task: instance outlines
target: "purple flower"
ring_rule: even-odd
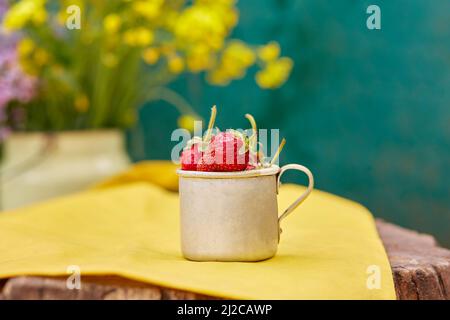
[[[7,11],[8,7],[8,1],[6,0],[0,0],[0,19],[1,19],[6,11]]]
[[[37,79],[24,73],[19,63],[16,48],[17,35],[7,35],[3,33],[0,25],[0,144],[6,137],[11,129],[7,125],[12,123],[11,119],[7,119],[7,108],[10,103],[15,102],[24,104],[30,102],[36,94]],[[8,6],[7,0],[0,0],[0,22]],[[15,109],[10,111],[14,114]]]
[[[22,70],[20,66],[15,48],[8,48],[5,50],[0,47],[0,109],[5,108],[9,102],[15,101],[23,103],[29,102],[35,96],[36,82],[36,78],[26,75]]]
[[[7,0],[0,0],[0,143],[6,138],[10,131],[10,124],[18,125],[17,121],[23,121],[23,117],[18,117],[23,110],[22,108],[14,106],[10,111],[6,108],[13,102],[21,104],[25,104],[31,101],[36,94],[37,86],[37,78],[31,76],[24,73],[19,63],[16,50],[17,40],[20,35],[16,34],[7,34],[2,31],[1,22],[3,17],[9,6]]]
[[[10,47],[2,48],[0,45],[0,142],[2,141],[8,131],[6,127],[8,123],[12,123],[7,118],[6,109],[10,103],[15,102],[23,104],[30,102],[36,94],[37,84],[37,79],[24,73],[19,63],[15,47]]]

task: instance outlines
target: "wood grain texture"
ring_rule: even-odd
[[[376,225],[387,252],[393,274],[398,299],[403,300],[409,300],[450,299],[450,250],[438,246],[434,238],[430,235],[422,234],[379,220]]]
[[[203,295],[185,291],[168,288],[130,280],[115,276],[104,276],[100,277],[92,276],[86,276],[82,277],[82,284],[80,290],[68,290],[66,284],[66,277],[49,277],[27,276],[12,278],[7,281],[3,289],[3,299],[13,299],[36,300],[45,299],[52,300],[56,299],[81,300],[188,300],[211,299],[218,299]]]
[[[450,251],[440,247],[432,236],[405,229],[378,219],[376,224],[390,261],[398,300],[450,299]],[[107,300],[111,299],[182,300],[207,299],[217,299],[217,298],[186,291],[152,285],[122,278],[115,276],[104,276],[100,277],[86,276],[82,278],[82,286],[80,290],[69,290],[66,286],[66,277],[51,277],[24,276],[5,280],[0,282],[0,299],[72,299]]]

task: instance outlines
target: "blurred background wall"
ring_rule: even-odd
[[[275,91],[260,91],[252,79],[253,73],[225,88],[213,88],[204,83],[201,77],[192,76],[183,78],[172,87],[184,96],[206,120],[212,104],[217,104],[219,108],[217,123],[223,130],[228,127],[245,128],[248,124],[243,115],[248,112],[253,114],[261,128],[279,128],[288,141],[281,157],[281,164],[296,162],[308,166],[315,174],[317,188],[361,202],[377,216],[407,227],[436,235],[441,244],[450,245],[450,109],[450,0],[379,0],[373,1],[351,0],[241,0],[239,4],[241,16],[236,34],[247,42],[261,44],[267,39],[276,39],[281,43],[284,54],[296,60],[293,73],[285,86]],[[134,160],[170,158],[170,150],[176,143],[170,141],[171,131],[176,128],[177,111],[162,102],[145,105],[140,114],[141,127],[132,131],[128,138],[130,152]],[[381,7],[382,30],[368,30],[366,26],[366,9],[372,3]],[[288,181],[303,183],[302,177],[287,176]]]

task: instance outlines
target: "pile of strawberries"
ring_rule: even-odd
[[[222,172],[227,172],[249,170],[262,167],[270,166],[275,159],[275,156],[270,163],[265,162],[264,157],[261,151],[257,152],[257,131],[255,119],[247,113],[246,117],[250,122],[252,126],[252,134],[249,138],[244,132],[230,129],[224,132],[220,132],[217,128],[213,134],[213,128],[216,115],[216,107],[214,106],[211,111],[211,117],[209,122],[208,129],[203,137],[195,137],[190,140],[181,155],[181,164],[182,170],[195,171]],[[284,139],[281,146],[284,145]]]

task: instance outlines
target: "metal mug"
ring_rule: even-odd
[[[179,179],[181,243],[182,254],[187,259],[195,261],[259,261],[273,257],[276,253],[280,235],[280,222],[306,199],[313,189],[314,181],[311,171],[306,167],[296,164],[289,164],[280,168],[274,165],[268,168],[236,172],[206,172],[178,170]],[[296,200],[278,217],[277,197],[281,176],[289,169],[299,170],[305,173],[309,179],[308,189]]]

